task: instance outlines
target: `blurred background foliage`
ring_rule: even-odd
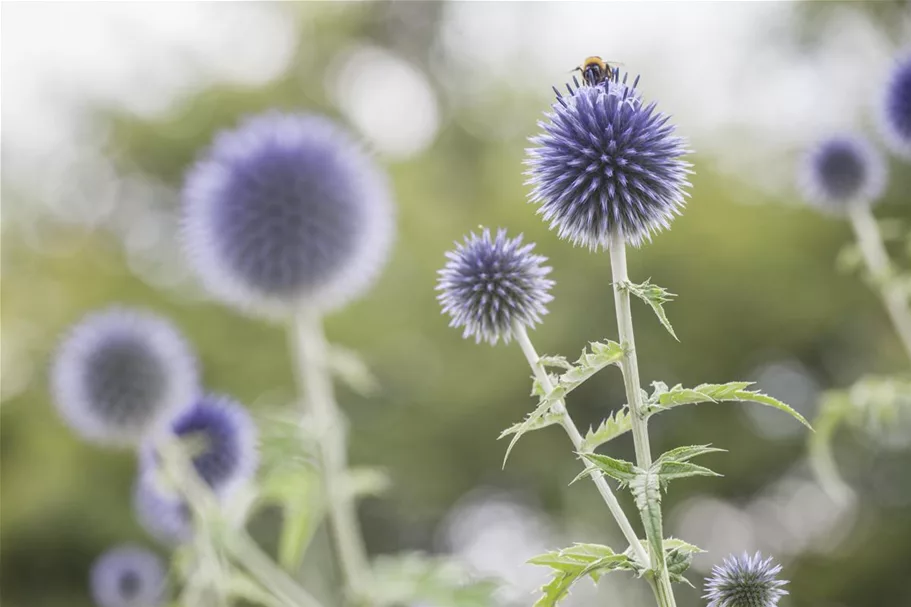
[[[60,332],[91,309],[116,303],[148,307],[172,318],[197,348],[208,388],[234,395],[254,409],[295,400],[283,328],[247,319],[206,301],[179,258],[175,216],[183,173],[213,135],[245,115],[271,108],[325,113],[351,126],[388,166],[398,198],[398,239],[393,259],[374,292],[328,319],[329,339],[361,352],[383,386],[371,399],[343,390],[340,396],[351,422],[351,461],[387,468],[395,488],[361,507],[369,547],[373,555],[404,550],[451,552],[480,571],[505,576],[519,605],[546,572],[521,563],[536,552],[580,541],[621,542],[596,493],[587,484],[567,485],[579,469],[561,432],[545,430],[524,438],[504,471],[498,432],[529,411],[529,371],[517,347],[476,345],[446,326],[432,290],[446,249],[480,224],[522,232],[551,260],[557,285],[551,313],[532,337],[540,352],[574,357],[589,340],[615,337],[608,258],[559,242],[524,201],[523,152],[565,71],[588,53],[619,57],[694,143],[693,198],[672,229],[630,256],[632,278],[656,282],[680,296],[667,309],[681,342],[672,341],[644,306],[634,307],[642,379],[688,384],[744,379],[812,416],[820,390],[847,386],[866,373],[907,373],[908,365],[878,300],[856,275],[836,272],[834,259],[850,237],[848,225],[793,204],[791,169],[799,149],[833,128],[870,128],[869,100],[899,41],[908,39],[908,6],[903,2],[703,5],[561,4],[546,9],[491,3],[374,2],[285,4],[230,7],[124,5],[116,15],[169,13],[157,39],[127,28],[120,38],[135,95],[129,102],[86,93],[66,129],[34,107],[43,132],[60,130],[41,148],[15,112],[28,102],[15,74],[29,73],[28,28],[61,28],[75,9],[84,27],[120,27],[97,3],[32,9],[5,4],[3,28],[2,405],[0,412],[2,596],[7,607],[88,605],[85,574],[92,559],[110,544],[128,539],[150,544],[132,518],[129,495],[136,462],[130,453],[104,451],[80,442],[60,423],[48,398],[46,366]],[[669,531],[712,552],[696,559],[693,582],[728,551],[763,549],[784,562],[793,606],[865,606],[911,604],[906,575],[911,556],[911,450],[886,450],[847,432],[835,438],[838,465],[863,499],[848,510],[834,505],[815,487],[805,465],[805,435],[792,419],[725,405],[707,405],[660,416],[652,425],[654,451],[682,444],[710,443],[731,450],[709,464],[725,476],[675,485],[666,502]],[[158,40],[210,24],[224,35],[213,42],[214,55],[253,52],[256,45],[283,45],[271,71],[238,77],[207,76],[148,109],[143,96],[173,64],[202,62],[175,42],[157,63],[131,58],[156,56]],[[580,427],[595,423],[624,401],[620,373],[608,369],[574,393],[569,405]],[[893,160],[888,195],[877,214],[911,221],[911,170]],[[752,21],[762,31],[731,50],[730,66],[714,66],[697,45],[721,45]],[[604,604],[649,604],[639,588],[618,578],[600,584]],[[744,83],[761,88],[776,128],[770,131],[746,100],[754,93]],[[277,522],[267,512],[254,526],[263,542],[273,542]],[[64,65],[69,38],[44,38]],[[701,604],[698,591],[681,589],[680,606]],[[661,49],[652,48],[664,34],[694,25]],[[627,438],[612,448],[631,458]],[[311,563],[328,548],[318,540]],[[578,605],[597,595],[582,589]],[[195,14],[182,29],[181,10]]]

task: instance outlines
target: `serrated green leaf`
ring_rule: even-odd
[[[598,447],[631,430],[632,426],[630,413],[626,407],[613,413],[606,419],[594,430],[590,428],[586,435],[580,448],[584,452],[589,452],[593,451]]]
[[[670,333],[675,340],[679,341],[664,311],[663,304],[671,302],[676,296],[676,295],[657,285],[651,283],[649,279],[639,285],[625,280],[621,287],[642,300],[652,308],[662,326]]]
[[[607,546],[592,544],[577,544],[569,548],[551,552],[532,558],[528,562],[532,564],[547,566],[554,570],[555,574],[547,584],[541,588],[542,595],[535,604],[535,607],[553,607],[568,595],[573,584],[586,577],[590,577],[596,582],[607,572],[623,569],[635,571],[634,563],[627,554],[617,554]]]
[[[662,454],[655,462],[684,462],[701,455],[712,453],[724,452],[727,450],[712,447],[709,445],[693,445],[674,448]]]
[[[606,475],[618,481],[624,486],[629,484],[635,480],[643,471],[631,462],[610,457],[602,454],[584,452],[579,454],[586,459],[595,469],[599,470]],[[586,474],[584,471],[577,479]],[[590,473],[591,469],[587,471]]]
[[[647,535],[649,548],[654,554],[662,552],[663,524],[661,506],[661,484],[660,477],[653,466],[647,470],[637,469],[636,477],[629,484],[632,493],[644,527]]]
[[[543,356],[539,358],[539,362],[542,366],[547,367],[563,368],[567,370],[572,369],[573,365],[563,356]]]
[[[618,364],[622,359],[625,353],[623,347],[616,342],[607,341],[605,342],[591,342],[588,350],[584,349],[573,367],[559,377],[558,384],[564,388],[566,395],[603,368],[612,364]]]
[[[675,583],[684,583],[692,587],[694,586],[683,575],[691,566],[694,555],[705,551],[696,546],[675,538],[666,538],[664,543],[666,562],[670,580]]]
[[[804,417],[788,405],[772,397],[759,392],[745,389],[753,382],[730,382],[725,384],[703,384],[690,389],[677,385],[666,391],[654,394],[647,400],[650,415],[664,410],[683,405],[725,401],[744,402],[754,402],[775,408],[787,413],[811,430],[813,429]]]
[[[503,431],[498,438],[498,440],[510,435],[512,436],[503,459],[503,466],[504,468],[512,450],[520,438],[526,433],[545,426],[539,425],[544,417],[549,411],[553,404],[562,400],[563,388],[559,385],[540,401],[538,405],[520,424],[512,426]]]
[[[561,423],[562,418],[562,414],[557,414],[550,412],[548,412],[532,424],[526,431],[531,431],[536,430],[553,425]],[[502,431],[500,438],[505,436],[514,434],[522,427],[522,423],[518,423]]]
[[[705,467],[694,464],[690,462],[665,462],[655,466],[655,470],[659,476],[660,481],[665,484],[669,481],[687,477],[702,476],[721,476],[721,475]]]

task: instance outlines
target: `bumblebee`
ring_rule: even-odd
[[[594,86],[599,84],[610,78],[613,74],[613,67],[596,55],[586,58],[583,63],[571,71],[578,71],[582,73],[582,77],[585,83],[590,86]]]

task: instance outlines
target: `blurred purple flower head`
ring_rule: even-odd
[[[887,142],[894,152],[907,159],[911,159],[911,51],[899,59],[894,68],[886,88],[882,103],[881,126]]]
[[[156,607],[163,604],[165,585],[165,571],[159,557],[144,548],[130,545],[124,545],[109,550],[98,558],[93,565],[90,576],[91,591],[94,600],[98,607]]]
[[[56,352],[51,379],[54,402],[63,419],[82,437],[98,443],[120,445],[138,444],[144,435],[161,428],[195,397],[198,390],[196,365],[194,357],[181,335],[169,322],[150,313],[126,309],[110,309],[89,315],[71,329]]]
[[[171,427],[173,434],[184,443],[197,474],[219,496],[229,495],[234,489],[252,479],[256,472],[259,461],[256,427],[250,415],[242,405],[227,397],[209,394],[199,398],[185,411],[173,420]],[[152,473],[157,462],[153,445],[149,444],[144,451],[142,474]]]
[[[762,555],[758,552],[751,557],[745,553],[739,557],[731,556],[725,559],[722,565],[714,565],[711,577],[707,578],[703,598],[709,600],[708,607],[775,607],[781,598],[788,593],[781,588],[788,582],[776,578],[781,571],[781,565],[773,565],[772,558],[762,559]]]
[[[804,158],[799,177],[799,185],[806,199],[821,209],[838,214],[845,214],[851,207],[872,205],[883,193],[886,183],[886,167],[882,156],[870,142],[862,137],[840,135],[824,139],[808,152]]]
[[[228,304],[265,316],[283,316],[304,305],[329,310],[363,293],[373,282],[388,259],[394,228],[394,210],[386,177],[368,155],[339,127],[324,117],[272,112],[244,120],[238,128],[218,135],[208,152],[187,174],[183,195],[184,205],[183,232],[185,247],[191,262],[208,290]]]
[[[512,338],[514,324],[532,328],[547,312],[545,304],[553,299],[549,292],[554,283],[546,277],[552,269],[543,265],[547,258],[532,253],[535,244],[523,244],[521,235],[513,239],[507,238],[505,230],[499,230],[496,238],[492,238],[489,230],[485,228],[480,236],[473,233],[462,243],[456,243],[456,250],[445,253],[448,261],[439,273],[438,298],[445,312],[451,316],[450,327],[464,327],[463,338],[473,336],[476,342],[483,340],[495,345],[500,338],[507,342]]]
[[[544,132],[530,139],[537,146],[527,150],[528,182],[533,188],[529,200],[539,206],[538,211],[562,239],[593,249],[606,248],[613,238],[620,237],[637,246],[651,237],[652,233],[668,227],[673,217],[681,212],[686,197],[690,164],[682,158],[688,151],[684,140],[676,135],[667,115],[657,111],[655,103],[645,104],[635,88],[613,78],[595,86],[567,87],[569,94],[564,96],[557,91],[557,101],[546,115],[548,122],[538,122]]]
[[[189,541],[193,535],[193,516],[188,504],[178,495],[157,486],[153,474],[140,474],[133,487],[133,508],[138,522],[151,536],[166,546],[175,546]]]

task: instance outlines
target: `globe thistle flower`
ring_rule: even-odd
[[[166,546],[175,546],[189,541],[193,535],[193,516],[188,504],[178,495],[158,486],[151,473],[141,474],[133,486],[133,508],[138,522],[151,536]]]
[[[681,158],[688,152],[683,139],[675,135],[668,116],[656,110],[655,103],[646,104],[635,89],[638,80],[630,87],[615,77],[595,86],[567,87],[570,95],[564,96],[554,89],[558,97],[547,116],[548,122],[538,122],[543,132],[529,140],[537,146],[527,150],[528,184],[533,186],[529,201],[539,205],[538,212],[562,238],[591,249],[607,248],[614,237],[639,246],[655,232],[667,227],[674,216],[680,213],[687,196],[689,164]]]
[[[886,170],[883,158],[870,142],[863,138],[851,136],[833,136],[821,141],[806,154],[801,169],[799,184],[805,198],[820,209],[837,214],[846,214],[852,207],[872,205],[883,193],[886,181]]]
[[[195,360],[188,346],[175,328],[167,321],[150,313],[125,309],[111,309],[89,315],[72,329],[57,350],[51,374],[52,390],[56,407],[65,421],[84,438],[100,443],[122,445],[138,443],[142,436],[166,424],[183,407],[192,401],[198,390]]]
[[[880,123],[887,143],[894,152],[906,158],[911,160],[911,52],[898,61],[887,84],[882,102]]]
[[[541,265],[547,261],[544,256],[532,254],[533,244],[523,244],[521,235],[512,239],[507,238],[505,230],[499,230],[496,238],[492,238],[489,230],[485,228],[480,236],[473,233],[462,243],[456,243],[456,249],[447,253],[448,263],[439,271],[438,298],[445,312],[451,316],[450,327],[464,327],[463,337],[473,336],[476,342],[484,340],[493,345],[501,338],[507,343],[512,336],[514,324],[532,328],[547,312],[545,306],[553,297],[548,293],[554,282],[546,278],[552,268]]]
[[[781,597],[789,593],[781,588],[788,582],[776,578],[781,570],[781,565],[773,565],[772,558],[763,559],[758,551],[752,558],[745,553],[739,557],[731,556],[725,559],[722,565],[714,565],[711,577],[706,581],[704,598],[710,601],[708,607],[776,607]]]
[[[345,131],[323,117],[272,112],[245,120],[238,128],[218,135],[204,157],[187,173],[183,195],[183,239],[190,261],[206,287],[218,298],[238,308],[266,316],[284,316],[306,305],[327,311],[362,293],[371,285],[387,259],[392,239],[394,212],[386,177]]]
[[[183,442],[197,474],[217,495],[228,495],[237,487],[250,480],[254,475],[258,466],[258,454],[256,446],[257,432],[252,418],[243,406],[229,398],[212,394],[201,397],[173,421],[171,428],[175,436]],[[143,473],[150,473],[157,462],[153,444],[148,444],[144,452]]]
[[[165,585],[165,570],[159,558],[151,552],[143,548],[131,545],[124,545],[107,551],[95,561],[90,574],[91,593],[96,604],[100,607],[154,607],[163,604]]]

